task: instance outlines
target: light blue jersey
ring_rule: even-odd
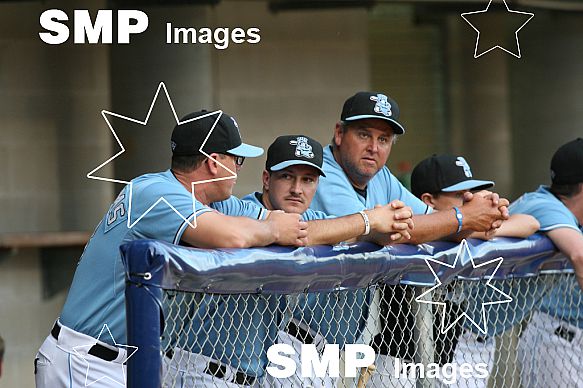
[[[214,202],[210,204],[210,207],[224,214],[234,216],[242,216],[261,220],[265,219],[268,213],[264,207],[264,206],[248,202],[250,201],[245,201],[234,196],[232,196],[226,200],[218,202]]]
[[[316,211],[312,209],[308,208],[303,214],[302,212],[301,218],[305,221],[319,220],[320,219],[334,218],[333,216],[329,216],[325,213],[320,211]],[[264,209],[265,207],[260,198],[261,198],[262,194],[258,192],[254,192],[249,194],[242,198],[242,200],[253,204]]]
[[[276,342],[278,327],[276,317],[277,312],[281,311],[284,301],[280,295],[272,294],[255,295],[251,294],[233,295],[203,294],[194,294],[197,299],[190,304],[190,310],[183,316],[192,317],[189,321],[179,316],[174,324],[178,325],[182,324],[187,327],[176,330],[188,334],[187,338],[182,337],[174,339],[170,346],[177,346],[193,353],[205,355],[219,361],[251,376],[260,378],[264,375],[267,364],[267,349]]]
[[[274,323],[274,317],[277,311],[281,311],[284,300],[278,295],[242,295],[237,298],[233,295],[224,296],[198,293],[191,295],[182,295],[179,304],[184,311],[174,325],[187,325],[183,330],[188,333],[188,337],[168,338],[163,344],[164,348],[177,346],[193,353],[202,354],[231,366],[251,376],[259,378],[263,376],[267,362],[266,349],[276,342],[278,328]],[[245,216],[253,218],[264,219],[268,212],[259,200],[241,200],[233,196],[223,202],[213,202],[210,207],[225,214]],[[311,211],[309,217],[315,219],[326,215]],[[188,321],[181,317],[192,317]]]
[[[582,228],[573,214],[562,202],[549,191],[548,187],[540,186],[537,191],[525,194],[512,204],[509,209],[512,214],[520,213],[525,214],[529,214],[537,219],[540,224],[540,231],[545,232],[560,228],[569,228],[577,231],[582,232]],[[539,310],[552,316],[558,318],[578,327],[583,329],[583,303],[581,303],[581,290],[576,283],[573,276],[568,282],[563,281],[548,294],[542,301],[540,305]]]
[[[97,338],[104,324],[107,324],[117,344],[126,344],[125,277],[125,270],[122,263],[119,248],[122,244],[139,239],[155,239],[178,244],[188,225],[176,212],[189,221],[193,221],[194,217],[213,210],[197,201],[193,204],[192,194],[168,170],[160,173],[146,174],[134,179],[120,193],[96,228],[81,257],[60,318],[62,324],[76,331]],[[213,205],[230,215],[263,218],[264,210],[233,197]],[[161,197],[174,207],[174,211],[165,202],[160,202],[150,209]],[[101,336],[101,340],[112,343],[109,336]],[[128,215],[131,219],[128,228]]]
[[[250,355],[254,353],[261,356],[264,365],[266,365],[265,353],[268,347],[275,343],[277,333],[273,324],[276,311],[283,311],[286,302],[283,297],[276,295],[270,295],[261,300],[256,300],[257,305],[251,304],[246,307],[252,311],[240,312],[236,315],[251,316],[252,325],[246,325],[254,328],[260,333],[246,333],[245,338],[255,338],[254,344],[243,350]],[[300,296],[293,305],[299,307],[293,308],[292,315],[299,321],[309,324],[317,330],[316,323],[325,317],[329,319],[338,318],[339,313],[333,312],[328,313],[324,310],[331,310],[335,307],[328,302],[331,295],[309,293],[306,297]],[[328,216],[324,212],[307,209],[302,215],[302,219],[306,221],[334,218],[334,216]],[[258,206],[265,207],[261,199],[261,193],[253,192],[242,199]],[[253,375],[263,375],[263,369],[249,370],[246,358],[242,358],[239,368]],[[278,317],[277,321],[280,329],[286,326],[287,322],[282,321],[282,317]],[[221,335],[224,343],[232,343],[234,339],[228,339]],[[233,306],[232,310],[237,309],[241,310],[241,306]],[[211,351],[216,353],[216,349],[209,349],[204,354]],[[332,338],[329,332],[323,334],[329,334],[327,338]],[[344,294],[339,296],[339,300],[343,298]],[[335,343],[345,343],[345,341],[339,341]]]
[[[342,216],[355,213],[365,209],[373,209],[376,204],[385,205],[396,199],[400,200],[412,208],[414,214],[427,214],[433,210],[411,193],[392,175],[387,167],[383,167],[368,183],[366,189],[366,198],[355,190],[344,171],[334,158],[331,146],[327,145],[324,149],[323,169],[326,175],[319,178],[319,185],[311,205],[312,209],[324,212],[331,215]],[[309,294],[308,299],[315,297],[320,299],[319,304],[323,306],[338,306],[334,309],[329,307],[324,310],[313,311],[309,308],[314,303],[308,303],[302,315],[312,317],[307,323],[314,330],[325,336],[328,342],[341,345],[356,343],[365,326],[372,295],[370,291],[358,290],[356,291],[343,291],[336,294],[321,295]]]
[[[396,199],[400,200],[412,208],[414,214],[426,214],[432,211],[430,207],[425,204],[411,193],[394,177],[385,165],[368,183],[366,189],[366,198],[355,191],[343,169],[335,160],[330,145],[324,148],[323,170],[327,176],[320,177],[318,188],[310,207],[315,210],[321,211],[327,214],[338,216],[352,214],[365,209],[373,209],[376,204],[385,205]]]

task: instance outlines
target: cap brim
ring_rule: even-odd
[[[473,180],[465,180],[467,181],[460,182],[456,184],[442,189],[441,191],[446,192],[452,192],[464,190],[485,189],[495,186],[493,181]]]
[[[263,148],[258,147],[254,146],[244,143],[242,143],[242,144],[234,148],[227,151],[228,153],[236,156],[247,157],[256,157],[261,156],[264,152]]]
[[[345,118],[344,121],[352,121],[372,118],[385,120],[390,122],[391,123],[395,134],[404,134],[405,130],[403,126],[398,122],[392,118],[381,115],[356,115],[358,116],[353,116]]]
[[[271,167],[270,170],[273,171],[279,171],[291,166],[296,165],[307,165],[313,167],[318,170],[321,176],[326,176],[323,170],[315,164],[307,161],[297,160],[289,160],[277,164]]]

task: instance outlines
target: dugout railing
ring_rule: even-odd
[[[307,385],[291,378],[274,380],[265,370],[269,366],[267,352],[271,345],[283,341],[281,334],[300,339],[290,344],[311,343],[322,357],[328,344],[337,344],[341,357],[340,378],[316,378],[314,386],[419,387],[444,386],[529,387],[528,377],[521,373],[534,349],[519,343],[521,332],[549,292],[560,293],[573,305],[583,302],[569,260],[557,252],[550,240],[540,234],[524,240],[500,238],[485,242],[473,239],[457,244],[443,242],[385,247],[364,243],[298,248],[279,247],[208,250],[187,248],[152,240],[136,241],[121,247],[127,277],[126,300],[128,344],[138,348],[127,361],[128,387],[177,387],[224,386],[225,381],[256,386],[290,386]],[[359,368],[355,377],[346,377],[344,350],[351,344],[368,344],[380,357],[374,360],[376,371]],[[548,373],[559,373],[551,364]],[[471,365],[461,371],[462,363]]]

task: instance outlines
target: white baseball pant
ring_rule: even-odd
[[[52,333],[46,339],[40,348],[35,359],[35,382],[37,388],[64,388],[94,386],[114,388],[126,387],[126,366],[122,363],[126,362],[126,353],[125,349],[113,347],[92,337],[75,331],[56,322],[61,327],[57,330],[53,329]],[[89,353],[94,346],[104,348],[117,353],[116,359],[108,361]]]
[[[239,372],[234,368],[204,355],[198,354],[183,350],[179,348],[174,348],[172,358],[164,357],[163,370],[163,388],[197,388],[201,387],[224,388],[239,388],[246,387],[251,388],[260,387],[257,378],[252,385],[241,384],[237,384],[237,375],[241,376],[241,372]],[[219,366],[220,370],[220,375],[218,370],[210,365]]]
[[[583,388],[583,375],[581,371],[583,364],[583,330],[542,312],[535,312],[519,340],[519,359],[521,363],[521,378],[522,386],[532,388],[562,387]]]
[[[399,377],[395,377],[395,357],[388,355],[378,354],[375,362],[376,370],[372,375],[367,385],[369,387],[383,387],[416,388],[416,378],[410,378],[401,370],[397,372]],[[405,360],[401,361],[410,362]]]
[[[477,335],[467,329],[459,338],[454,353],[452,363],[460,365],[464,363],[474,365],[480,363],[486,364],[489,375],[493,370],[496,347],[494,337],[479,340]],[[465,378],[461,376],[457,376],[456,382],[452,384],[448,384],[444,381],[440,381],[441,387],[468,388],[488,388],[488,378],[483,378],[475,377]]]
[[[288,378],[275,378],[267,372],[263,386],[267,388],[292,388],[301,387],[324,388],[333,388],[337,387],[338,378],[328,376],[320,378],[314,375],[305,378],[301,376],[301,362],[300,358],[302,341],[285,331],[279,330],[277,344],[287,344],[292,346],[296,354],[286,356],[294,361],[297,367],[295,374]],[[323,351],[326,341],[324,337],[308,327],[308,326],[292,318],[292,323],[301,328],[302,331],[307,331],[313,340],[313,343],[320,352]]]

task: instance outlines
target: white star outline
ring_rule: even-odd
[[[513,302],[513,298],[491,284],[491,280],[499,268],[503,261],[503,257],[499,257],[477,265],[476,264],[470,251],[466,240],[463,239],[458,250],[453,264],[449,264],[432,258],[424,258],[424,260],[436,280],[436,284],[432,287],[415,298],[416,302],[441,306],[443,307],[441,319],[441,333],[444,334],[449,330],[464,316],[483,334],[487,334],[487,326],[485,307],[486,306]],[[497,301],[481,302],[481,308],[483,327],[474,321],[464,310],[449,326],[445,327],[445,317],[447,310],[447,302],[438,302],[431,300],[424,300],[423,297],[443,284],[431,266],[429,262],[433,262],[451,268],[455,268],[460,257],[464,251],[468,254],[473,268],[478,268],[487,266],[493,263],[497,264],[491,275],[485,276],[487,280],[485,284],[506,298]]]
[[[95,340],[99,340],[105,329],[109,335],[116,347],[122,347],[126,348],[126,355],[125,360],[121,360],[119,365],[120,365],[124,379],[124,381],[120,382],[116,380],[109,376],[105,375],[91,382],[88,382],[89,378],[90,363],[83,354],[80,354],[76,349],[88,347],[89,348],[95,345],[98,342],[94,342],[86,345],[81,345],[73,347],[73,351],[75,352],[76,356],[82,359],[87,365],[85,384],[86,387],[91,385],[104,379],[107,379],[124,387],[126,386],[126,377],[125,370],[123,364],[133,356],[138,350],[138,346],[125,345],[117,344],[107,324],[104,324],[99,334]],[[130,354],[129,348],[133,349]],[[88,352],[82,352],[86,354]]]
[[[180,218],[192,228],[196,228],[197,224],[196,219],[196,200],[194,190],[196,184],[207,183],[237,178],[237,173],[233,171],[219,161],[202,150],[224,112],[221,110],[214,111],[203,115],[183,121],[180,121],[177,115],[173,104],[164,82],[160,82],[156,91],[149,109],[144,120],[140,120],[102,109],[101,114],[114,137],[121,150],[92,170],[86,176],[87,178],[109,182],[125,184],[129,185],[129,205],[127,226],[131,229],[160,202],[163,202],[171,208]],[[131,223],[133,183],[129,181],[104,177],[95,175],[96,172],[125,152],[125,148],[116,133],[107,116],[108,115],[142,125],[146,126],[161,89],[163,90],[171,109],[177,125],[184,124],[214,115],[218,115],[198,151],[208,158],[215,162],[228,171],[231,175],[226,177],[216,178],[191,182],[191,188],[193,207],[193,223],[185,217],[171,204],[162,196],[155,201],[138,219]]]
[[[485,10],[462,13],[461,16],[478,34],[477,36],[474,53],[474,58],[478,58],[483,55],[497,48],[498,48],[516,57],[517,58],[521,58],[521,54],[518,36],[518,32],[536,15],[534,13],[512,10],[507,6],[506,0],[502,0],[508,12],[526,15],[531,15],[515,32],[516,41],[518,52],[517,54],[499,45],[494,46],[483,52],[477,55],[478,49],[480,36],[480,32],[465,16],[475,14],[488,12],[490,6],[493,0],[489,0],[489,1],[487,6]]]

